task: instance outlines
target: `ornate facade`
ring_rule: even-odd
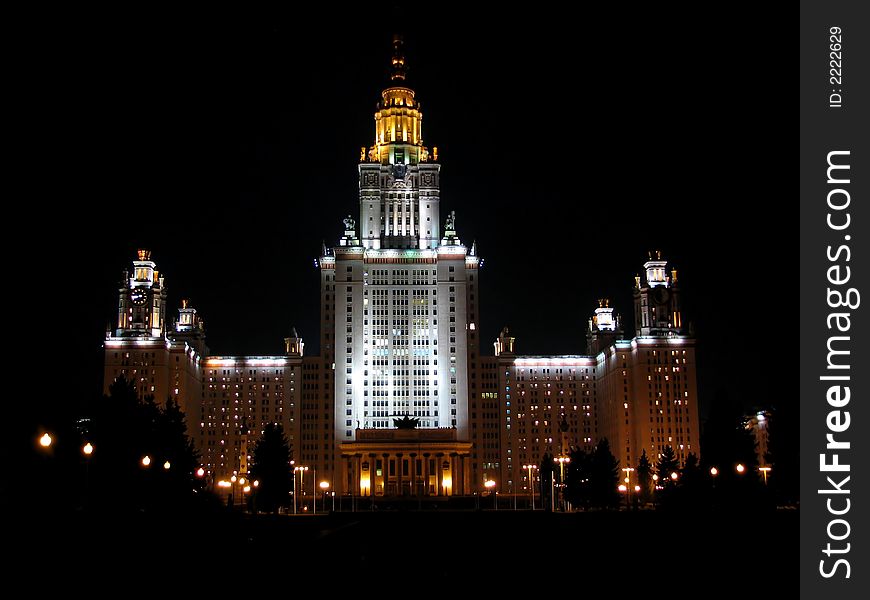
[[[358,496],[426,495],[442,497],[483,491],[487,481],[504,495],[529,491],[529,464],[538,464],[545,453],[558,457],[577,447],[589,450],[604,436],[622,465],[635,465],[643,449],[653,459],[669,444],[681,459],[700,451],[693,341],[683,324],[677,275],[658,254],[652,254],[634,283],[635,335],[627,339],[609,301],[601,300],[589,322],[585,354],[566,356],[520,356],[506,328],[495,343],[495,356],[479,356],[479,259],[475,246],[461,243],[453,210],[442,222],[438,151],[423,144],[421,103],[407,84],[401,42],[396,39],[390,80],[376,111],[374,144],[360,149],[358,219],[348,216],[336,245],[322,248],[317,264],[321,277],[320,356],[304,356],[302,338],[294,331],[287,339],[285,356],[209,357],[200,316],[185,302],[172,325],[167,325],[165,283],[148,251],[142,250],[119,290],[117,327],[106,336],[106,388],[121,373],[134,379],[141,394],[176,398],[184,409],[205,468],[214,483],[247,471],[250,443],[268,422],[283,423],[297,465],[308,465],[337,493]],[[393,429],[397,417],[413,418],[416,429]]]

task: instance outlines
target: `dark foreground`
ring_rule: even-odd
[[[686,514],[662,512],[548,514],[544,512],[498,511],[362,512],[312,516],[255,516],[219,512],[209,515],[92,515],[44,516],[26,524],[27,541],[22,549],[31,560],[26,568],[97,590],[104,586],[119,591],[165,582],[206,593],[218,591],[224,586],[293,583],[315,584],[331,597],[353,595],[369,589],[379,595],[394,585],[415,584],[453,596],[452,590],[509,591],[515,585],[523,589],[585,591],[594,589],[628,597],[656,590],[674,598],[704,597],[711,592],[736,591],[746,598],[762,597],[767,590],[776,590],[778,596],[792,597],[796,589],[799,535],[797,510],[763,514]]]

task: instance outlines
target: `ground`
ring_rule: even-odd
[[[381,596],[386,586],[416,584],[452,595],[454,591],[527,589],[563,590],[581,595],[586,591],[632,595],[666,591],[669,598],[691,598],[711,590],[739,592],[745,598],[763,597],[769,589],[781,593],[797,584],[799,527],[797,510],[781,510],[762,515],[713,513],[689,514],[658,511],[551,514],[541,511],[438,511],[366,511],[301,516],[228,514],[102,515],[47,516],[32,524],[30,537],[39,552],[51,556],[52,572],[91,573],[89,585],[115,588],[135,582],[138,574],[147,575],[142,584],[159,574],[172,575],[173,585],[211,588],[226,585],[282,584],[310,577],[331,596],[366,590]]]

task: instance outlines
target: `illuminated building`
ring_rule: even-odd
[[[358,219],[347,215],[333,247],[324,246],[316,262],[321,282],[320,355],[304,356],[302,338],[293,330],[283,356],[209,357],[200,316],[185,303],[172,327],[166,327],[165,285],[147,251],[141,251],[119,293],[118,326],[106,339],[106,387],[121,373],[135,380],[140,394],[178,398],[212,482],[247,471],[248,430],[252,441],[268,422],[282,423],[297,465],[307,465],[339,495],[454,495],[482,491],[488,479],[501,494],[527,493],[530,483],[524,465],[539,463],[543,455],[566,456],[574,447],[590,450],[605,436],[622,466],[634,466],[644,448],[652,461],[669,444],[681,459],[698,450],[698,420],[693,341],[683,325],[677,275],[658,254],[651,256],[634,285],[635,335],[626,340],[619,317],[606,299],[600,301],[590,321],[584,354],[561,356],[516,355],[514,339],[505,328],[495,343],[495,356],[479,356],[479,275],[481,262],[474,243],[466,247],[459,238],[453,210],[442,221],[438,151],[423,145],[422,110],[415,92],[406,85],[401,41],[396,40],[390,81],[375,112],[375,143],[360,150]],[[414,429],[395,429],[396,419],[413,419]]]
[[[393,417],[404,415],[417,418],[421,429],[453,428],[458,441],[468,440],[468,362],[475,346],[478,260],[474,246],[465,247],[456,232],[454,212],[446,217],[442,232],[440,205],[440,170],[436,149],[423,146],[422,113],[414,91],[406,86],[401,40],[395,39],[390,80],[375,114],[375,137],[373,146],[361,149],[359,169],[359,221],[346,217],[343,234],[335,248],[325,248],[320,260],[322,304],[321,341],[325,361],[334,363],[334,466],[341,460],[343,485],[353,487],[352,479],[360,477],[351,465],[360,431],[391,428]]]
[[[528,489],[527,475],[522,468],[523,464],[538,464],[545,453],[556,457],[568,454],[573,447],[591,452],[601,438],[607,438],[612,452],[622,466],[636,466],[643,450],[654,463],[666,446],[671,446],[681,462],[691,453],[700,456],[694,340],[683,327],[676,270],[666,276],[666,263],[658,252],[644,264],[644,275],[635,277],[634,296],[636,330],[633,338],[625,339],[618,318],[607,300],[601,300],[589,322],[586,356],[521,356],[514,353],[515,340],[505,329],[495,343],[502,410],[500,427],[502,464],[499,473],[504,492],[522,493]]]

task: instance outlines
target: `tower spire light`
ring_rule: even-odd
[[[403,48],[404,44],[402,36],[396,33],[393,37],[393,55],[391,61],[391,72],[390,77],[391,81],[404,81],[406,77],[405,57]]]

